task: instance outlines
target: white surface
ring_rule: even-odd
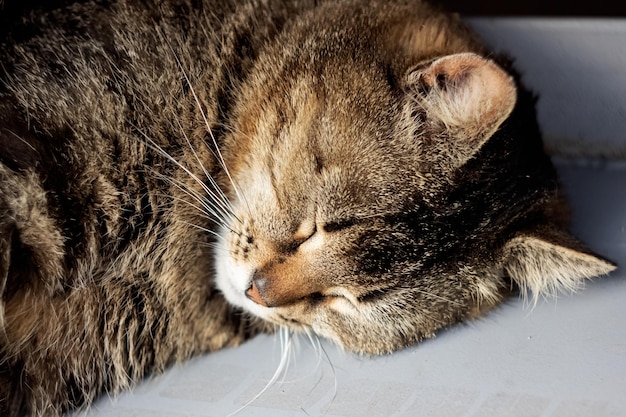
[[[387,357],[365,358],[342,352],[328,343],[323,343],[325,355],[303,338],[294,350],[294,357],[283,381],[276,383],[257,400],[236,415],[243,416],[409,417],[414,416],[447,417],[626,417],[626,274],[619,270],[611,276],[593,281],[580,293],[542,302],[532,309],[518,299],[513,299],[483,319],[448,329],[436,338]],[[262,336],[238,348],[226,350],[195,359],[141,385],[132,392],[121,395],[112,403],[106,398],[84,415],[96,417],[113,416],[225,416],[236,410],[261,391],[278,366],[280,355],[278,336]],[[597,251],[626,266],[626,170],[566,166],[561,168],[567,189],[574,203],[574,231]]]
[[[471,26],[497,51],[507,53],[515,58],[515,64],[522,74],[525,84],[539,94],[538,109],[538,118],[548,146],[557,153],[595,155],[600,156],[626,158],[626,141],[624,135],[626,131],[626,19],[486,18],[473,18],[468,20]]]

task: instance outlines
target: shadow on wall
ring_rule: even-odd
[[[626,19],[592,18],[556,18],[502,17],[498,18],[476,17],[466,20],[497,52],[504,52],[512,56],[525,84],[540,95],[537,107],[539,121],[549,151],[555,154],[570,157],[584,157],[626,160],[626,55]]]

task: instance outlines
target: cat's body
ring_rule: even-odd
[[[439,328],[476,315],[496,304],[516,285],[538,293],[576,286],[580,279],[608,272],[614,266],[593,256],[562,231],[564,210],[554,170],[543,152],[530,95],[518,89],[510,76],[486,57],[488,52],[456,19],[419,2],[299,1],[122,1],[81,3],[29,13],[7,31],[1,47],[0,139],[0,415],[15,415],[24,412],[47,415],[87,404],[101,391],[116,392],[147,374],[199,353],[235,345],[275,323],[329,337],[352,351],[375,354],[389,352],[428,337]],[[226,195],[222,197],[208,178],[214,178]]]

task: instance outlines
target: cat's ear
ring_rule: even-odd
[[[530,296],[536,301],[539,296],[551,296],[563,291],[575,291],[583,286],[585,279],[607,274],[615,269],[616,265],[594,254],[571,236],[553,226],[545,226],[529,232],[520,233],[511,239],[504,247],[504,269],[507,274],[519,287],[523,296]]]
[[[425,119],[425,128],[432,129],[439,138],[438,143],[431,143],[440,153],[444,153],[452,167],[458,167],[471,158],[511,113],[516,103],[517,91],[514,79],[494,62],[472,53],[461,53],[443,57],[414,68],[407,73],[405,80],[410,103]]]

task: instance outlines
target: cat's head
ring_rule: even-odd
[[[515,80],[495,62],[469,51],[423,57],[389,56],[388,41],[359,38],[357,30],[335,29],[322,34],[300,29],[260,58],[239,99],[232,128],[223,149],[227,170],[223,179],[234,210],[228,225],[222,228],[216,255],[217,285],[231,303],[269,322],[326,336],[352,351],[374,354],[389,352],[432,335],[437,329],[478,314],[498,303],[515,285],[535,296],[577,287],[582,279],[612,271],[613,265],[593,255],[560,229],[562,204],[552,166],[543,152],[533,116],[531,99],[517,88]]]

